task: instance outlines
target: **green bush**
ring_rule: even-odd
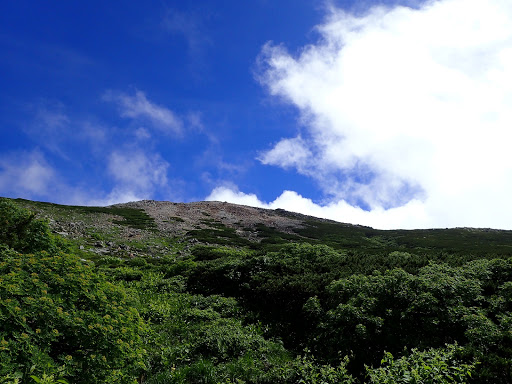
[[[142,343],[142,336],[147,330],[137,311],[132,307],[124,290],[106,281],[104,277],[94,272],[90,266],[74,256],[61,254],[51,255],[43,251],[33,254],[20,254],[4,248],[0,253],[0,362],[0,378],[20,373],[26,383],[30,373],[38,377],[60,374],[73,383],[134,383],[144,368],[145,354]]]
[[[310,355],[310,351],[306,349],[303,356],[298,356],[295,361],[293,367],[293,374],[294,378],[293,382],[300,384],[353,384],[357,382],[349,373],[347,369],[347,365],[349,361],[347,355],[336,368],[330,365],[322,365],[315,361],[314,357]]]
[[[420,269],[418,275],[412,275],[400,269],[394,269],[383,274],[375,273],[369,276],[355,275],[332,282],[328,288],[329,297],[323,304],[327,310],[320,318],[315,337],[316,350],[332,359],[340,350],[342,354],[354,353],[350,364],[357,370],[361,370],[364,364],[376,364],[383,352],[400,353],[405,346],[422,350],[432,347],[437,348],[456,342],[464,348],[467,359],[477,358],[481,363],[474,372],[475,382],[510,383],[511,355],[512,357],[509,314],[512,307],[507,299],[507,292],[512,276],[512,260],[493,259],[473,261],[460,267],[451,267],[445,264],[431,264]]]
[[[35,214],[27,209],[21,208],[11,201],[6,199],[0,199],[0,243],[5,245],[20,252],[53,251],[64,248],[64,242],[52,235],[47,222],[43,220],[35,218]]]
[[[381,363],[385,366],[375,369],[367,368],[367,373],[372,384],[419,384],[423,383],[434,384],[466,383],[475,367],[475,363],[471,364],[464,364],[457,360],[456,355],[458,351],[458,346],[448,344],[446,348],[432,349],[425,351],[420,351],[413,349],[410,355],[404,356],[399,359],[395,360],[391,353],[386,353]]]

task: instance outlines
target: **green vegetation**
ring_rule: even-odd
[[[16,199],[19,201],[29,205],[29,206],[37,208],[53,208],[54,210],[63,211],[67,213],[82,214],[106,214],[120,216],[123,220],[112,220],[113,223],[137,229],[152,229],[156,226],[154,220],[141,209],[121,207],[112,207],[76,206],[68,206],[42,202],[31,202],[21,199]]]
[[[376,369],[371,369],[367,368],[368,375],[371,383],[391,384],[404,383],[466,383],[471,377],[471,372],[475,369],[475,364],[460,364],[456,358],[456,353],[461,350],[453,345],[449,345],[445,349],[432,349],[422,352],[414,349],[411,354],[395,360],[391,353],[386,353],[382,361],[383,367]]]
[[[202,223],[210,226],[212,228],[192,230],[187,233],[188,237],[196,239],[201,242],[221,245],[244,246],[252,247],[252,243],[248,240],[237,235],[235,229],[226,226],[221,223],[215,222],[211,220],[203,220]]]
[[[0,244],[3,244],[9,248],[15,249],[21,252],[32,252],[45,250],[52,251],[56,251],[64,247],[64,242],[52,235],[47,225],[44,221],[35,219],[35,214],[27,209],[22,209],[7,200],[0,200]]]
[[[87,383],[110,382],[129,383],[145,369],[145,355],[142,339],[146,330],[146,326],[123,289],[110,283],[99,273],[75,256],[63,253],[55,244],[44,221],[35,219],[24,210],[18,209],[10,202],[0,201],[1,212],[15,213],[16,221],[24,223],[23,227],[11,225],[12,221],[3,219],[2,232],[7,240],[16,239],[0,245],[0,358],[2,362],[0,377],[9,382],[8,378],[17,379],[28,383],[27,377],[34,376],[36,381],[44,377],[65,378],[74,383]],[[35,253],[22,253],[33,240],[37,240]],[[12,228],[30,228],[14,234],[7,232]],[[46,244],[47,250],[41,249]]]
[[[138,252],[136,257],[127,252],[101,254],[79,250],[72,239],[64,241],[52,234],[48,223],[6,199],[0,199],[0,383],[209,383],[213,384],[384,383],[511,383],[512,379],[512,233],[505,231],[478,231],[465,229],[418,231],[379,231],[368,228],[311,220],[291,235],[260,224],[250,230],[260,241],[252,242],[233,229],[211,219],[202,220],[205,227],[189,231],[185,238],[164,239],[146,213],[137,209],[52,206],[62,220],[69,215],[102,215],[108,212],[124,218],[118,222],[145,230],[150,235],[122,243]],[[97,227],[86,230],[92,240],[122,242],[115,234]],[[48,209],[48,203],[23,202],[26,207]],[[196,246],[184,247],[193,238]]]
[[[443,252],[455,253],[460,256],[465,254],[470,257],[493,256],[500,255],[508,257],[512,255],[512,231],[486,230],[478,230],[467,228],[441,229],[411,230],[377,230],[367,227],[349,225],[330,222],[309,220],[306,227],[295,231],[300,235],[306,237],[309,242],[325,244],[337,249],[360,251],[382,251],[401,250],[406,251],[417,250],[430,255],[434,255]]]

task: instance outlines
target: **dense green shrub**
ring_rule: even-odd
[[[394,359],[393,355],[387,352],[381,362],[382,367],[374,369],[367,367],[367,373],[371,384],[438,384],[467,383],[476,364],[467,364],[460,362],[457,358],[457,352],[461,352],[457,346],[453,345],[447,345],[446,348],[432,349],[425,351],[420,351],[413,349],[410,354],[402,357],[398,359]]]
[[[421,269],[418,275],[412,275],[400,269],[391,270],[384,274],[378,273],[369,276],[355,275],[332,282],[328,288],[329,297],[325,304],[327,309],[319,321],[316,336],[316,348],[331,359],[338,353],[354,353],[353,362],[360,370],[363,364],[375,364],[384,350],[399,354],[404,347],[424,349],[431,347],[441,347],[446,343],[458,342],[463,348],[467,359],[477,358],[482,363],[475,371],[475,377],[480,382],[509,383],[511,378],[512,344],[510,329],[510,317],[511,303],[507,295],[509,284],[512,279],[512,260],[495,259],[473,261],[461,267],[454,267],[438,264],[432,264]]]
[[[218,296],[191,295],[177,292],[150,294],[146,291],[143,295],[145,307],[143,314],[153,326],[154,334],[151,342],[148,378],[148,383],[218,383],[238,379],[248,383],[285,383],[279,379],[283,365],[291,359],[281,344],[265,340],[256,326],[245,325],[237,318],[240,314],[238,305],[235,300]]]
[[[249,252],[241,250],[214,250],[209,247],[197,247],[195,251],[203,261],[198,263],[195,269],[190,273],[189,286],[193,289],[204,294],[219,293],[239,299],[248,310],[256,314],[257,319],[270,325],[272,335],[282,338],[288,346],[299,351],[303,349],[310,329],[303,306],[310,297],[323,294],[327,285],[333,280],[340,277],[340,271],[346,262],[346,255],[325,245],[312,245],[308,243],[291,243],[278,246],[270,250],[258,252]]]
[[[340,383],[347,384],[351,384],[356,383],[356,379],[347,371],[347,365],[349,361],[348,357],[345,357],[338,366],[334,367],[330,365],[323,365],[319,363],[311,356],[310,351],[306,349],[304,355],[297,357],[293,365],[293,381],[291,382],[302,384],[336,384]]]
[[[132,383],[144,368],[145,353],[142,343],[142,335],[147,330],[137,311],[131,306],[123,289],[115,286],[93,271],[91,267],[75,256],[62,254],[51,255],[43,251],[33,254],[19,254],[11,250],[3,249],[0,253],[0,358],[2,362],[0,377],[18,372],[22,374],[25,382],[28,374],[61,374],[74,383],[90,383],[109,382]]]
[[[64,247],[64,242],[60,239],[53,236],[47,222],[41,219],[36,219],[34,213],[29,210],[19,207],[11,201],[6,199],[0,199],[0,244],[4,244],[11,248],[20,252],[53,251],[60,249]]]

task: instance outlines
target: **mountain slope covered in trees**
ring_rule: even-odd
[[[216,202],[184,204],[147,201],[104,207],[66,206],[22,200],[0,199],[0,382],[7,383],[367,383],[512,383],[512,232],[469,228],[405,231],[383,231],[313,218],[280,210],[271,211]]]

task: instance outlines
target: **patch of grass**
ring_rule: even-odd
[[[254,244],[252,242],[239,236],[234,228],[227,227],[222,223],[211,220],[204,220],[201,222],[215,228],[213,229],[209,228],[205,229],[198,229],[189,231],[186,235],[189,237],[194,238],[201,242],[222,245],[245,246],[250,246]]]
[[[103,241],[105,240],[105,236],[104,235],[97,232],[92,232],[90,235],[92,239],[99,241]]]
[[[200,220],[200,223],[219,229],[222,229],[227,228],[222,222],[212,219],[202,219],[204,220]]]
[[[149,216],[144,210],[135,208],[119,207],[105,207],[83,206],[62,205],[44,202],[35,202],[23,199],[14,199],[19,203],[23,203],[34,208],[51,209],[64,211],[81,214],[107,214],[119,216],[123,219],[121,220],[113,220],[114,225],[115,224],[126,226],[136,229],[153,230],[156,226],[154,219]]]
[[[156,227],[154,220],[141,209],[127,208],[122,208],[115,207],[111,208],[112,214],[123,217],[124,220],[117,220],[113,221],[114,223],[127,226],[138,229],[144,229],[151,230]]]
[[[274,227],[269,227],[263,224],[259,223],[255,227],[258,234],[258,237],[266,239],[271,239],[277,242],[284,243],[288,241],[300,241],[301,237],[297,235],[293,234],[286,233],[278,230]]]
[[[356,248],[368,243],[365,238],[369,238],[378,234],[378,231],[367,227],[358,227],[339,223],[318,221],[314,220],[309,220],[304,223],[306,227],[295,229],[295,232],[299,235],[307,238],[309,242],[325,244],[337,249],[344,248]]]

